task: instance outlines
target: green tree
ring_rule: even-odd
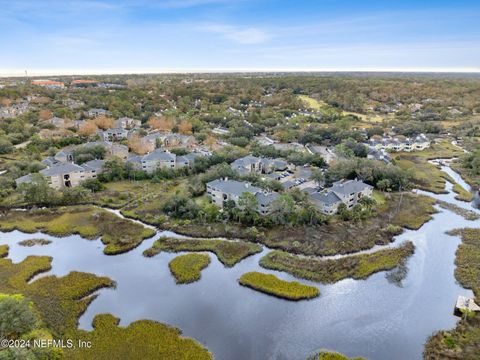
[[[161,209],[168,215],[175,218],[184,219],[195,219],[198,215],[200,210],[197,204],[192,200],[186,197],[181,195],[175,194],[167,200]]]
[[[2,137],[0,139],[0,154],[5,154],[9,153],[13,151],[13,147],[12,143],[6,138]]]
[[[98,176],[99,180],[107,182],[114,181],[118,181],[122,180],[126,178],[126,172],[125,165],[118,159],[113,159],[105,162],[104,171]]]
[[[247,224],[255,224],[258,219],[259,214],[258,213],[259,204],[256,198],[253,194],[248,192],[243,192],[239,198],[238,205],[239,209],[242,210],[240,214],[241,214],[241,221]]]
[[[270,216],[275,223],[285,225],[290,224],[294,222],[295,208],[295,202],[291,195],[287,194],[281,194],[270,206]]]
[[[44,176],[40,174],[32,174],[31,176],[32,178],[30,183],[24,183],[19,186],[18,190],[23,194],[24,200],[26,202],[29,204],[42,205],[48,205],[56,203],[58,199],[56,192],[50,187],[46,180]]]
[[[83,181],[81,185],[86,189],[87,189],[94,193],[102,190],[106,187],[97,179],[89,179],[84,181]]]
[[[22,335],[31,331],[35,328],[38,320],[32,308],[32,305],[21,295],[10,295],[0,294],[0,338],[9,339],[17,339]]]
[[[62,191],[62,197],[61,202],[66,205],[71,205],[80,203],[85,200],[88,196],[89,192],[88,190],[82,187],[76,187],[74,188],[67,188]]]

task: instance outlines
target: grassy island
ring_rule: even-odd
[[[456,236],[461,236],[462,240],[462,243],[459,247],[456,253],[456,258],[455,262],[456,266],[455,273],[455,277],[463,287],[473,290],[477,297],[480,297],[480,229],[465,228],[467,229],[458,229],[448,232],[449,235]]]
[[[32,247],[37,245],[42,246],[50,244],[52,241],[45,239],[29,239],[18,242],[18,244],[21,246],[28,247]]]
[[[443,208],[453,212],[456,214],[461,216],[470,221],[477,220],[480,218],[479,214],[473,211],[462,208],[454,204],[447,202],[439,200],[437,200],[438,205]]]
[[[308,358],[308,360],[366,360],[362,357],[349,358],[337,352],[321,351],[321,352],[313,356]]]
[[[33,233],[37,231],[41,231],[53,236],[67,236],[73,234],[78,234],[83,237],[89,239],[95,239],[100,237],[105,246],[104,253],[112,255],[128,251],[136,247],[145,239],[155,235],[154,231],[131,221],[123,219],[105,210],[89,206],[74,206],[76,207],[46,209],[22,211],[10,211],[0,218],[0,231],[7,231],[18,230],[29,233]]]
[[[442,359],[467,360],[471,360],[478,359],[480,344],[480,314],[469,313],[464,315],[455,329],[448,331],[440,331],[430,337],[426,344],[424,354],[424,358],[430,360]],[[455,264],[456,264],[455,277],[460,284],[465,288],[472,289],[476,298],[476,302],[480,303],[480,229],[456,229],[448,233],[453,236],[461,236],[462,243],[457,250]]]
[[[147,360],[160,359],[185,360],[209,360],[213,358],[210,352],[198,342],[192,339],[183,337],[179,329],[150,320],[135,321],[126,327],[120,327],[118,319],[109,314],[102,314],[95,317],[93,323],[94,331],[73,330],[68,334],[71,338],[86,341],[91,341],[93,347],[83,349],[65,350],[66,358],[73,360],[93,360],[130,359],[143,359]]]
[[[464,189],[464,188],[457,183],[454,183],[452,191],[456,193],[455,198],[455,199],[466,202],[470,202],[473,201],[474,197],[473,193]]]
[[[207,254],[201,254],[193,253],[178,256],[171,260],[169,264],[169,268],[177,283],[184,284],[194,282],[199,280],[201,276],[201,271],[209,265],[210,261],[210,256]]]
[[[311,280],[326,283],[334,283],[346,278],[364,279],[377,272],[393,269],[402,263],[410,256],[414,253],[414,246],[412,242],[407,242],[397,248],[381,250],[370,254],[355,255],[349,256],[334,260],[323,260],[316,258],[303,257],[276,250],[269,253],[260,260],[260,265],[265,268],[287,272],[299,278]]]
[[[231,241],[215,239],[200,239],[182,238],[162,237],[154,243],[152,247],[144,251],[144,256],[151,257],[156,255],[162,251],[171,252],[191,251],[196,252],[206,251],[214,253],[225,266],[231,267],[243,259],[253,254],[261,252],[262,248],[260,245],[241,241]]]
[[[295,281],[291,282],[279,279],[279,278],[272,274],[268,274],[257,272],[249,272],[242,275],[239,280],[240,284],[258,291],[284,299],[297,301],[301,300],[314,298],[320,296],[320,291],[315,287],[306,285]]]

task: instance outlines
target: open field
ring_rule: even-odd
[[[455,329],[448,331],[440,331],[434,334],[427,342],[425,347],[424,358],[428,360],[444,359],[465,360],[474,360],[478,359],[480,344],[480,314],[465,314],[462,319],[457,325]],[[476,297],[476,302],[480,303],[480,229],[457,229],[449,232],[450,235],[461,236],[462,243],[457,250],[455,264],[456,264],[455,277],[463,287],[472,289]]]
[[[148,257],[154,256],[162,251],[171,252],[191,251],[196,252],[206,251],[214,253],[225,266],[231,267],[243,259],[261,251],[261,246],[257,244],[240,241],[230,241],[215,239],[203,239],[176,238],[162,237],[154,243],[152,247],[144,251],[144,255]]]
[[[178,256],[171,260],[169,264],[169,268],[177,283],[184,284],[194,282],[199,280],[201,276],[201,271],[208,266],[210,262],[210,258],[208,254],[201,254],[193,253]]]
[[[344,116],[350,115],[358,117],[363,123],[370,124],[381,123],[384,119],[382,116],[376,115],[369,116],[369,115],[348,111],[342,111]],[[317,111],[323,107],[328,105],[325,102],[317,100],[307,95],[297,95],[298,98],[310,109]]]
[[[320,294],[319,290],[315,287],[306,285],[295,281],[291,282],[285,281],[280,279],[274,275],[257,272],[249,272],[244,274],[240,277],[239,282],[242,285],[264,293],[288,300],[296,301],[318,297]]]
[[[105,246],[104,252],[107,254],[116,254],[128,251],[137,246],[145,239],[154,235],[154,231],[143,226],[121,218],[107,211],[89,206],[78,206],[74,207],[21,211],[9,211],[0,217],[0,231],[6,231],[19,230],[24,232],[31,233],[38,231],[42,231],[48,234],[56,236],[65,236],[73,234],[78,234],[87,239],[95,239],[100,237]]]
[[[141,199],[148,196],[148,194],[160,192],[166,186],[161,183],[154,183],[150,181],[119,181],[117,182],[112,182],[104,184],[106,188],[103,190],[91,195],[92,202],[98,205],[113,208],[120,208],[125,206],[130,202]]]
[[[264,256],[260,261],[260,265],[265,268],[275,270],[287,272],[299,278],[326,283],[334,283],[346,278],[364,279],[377,272],[381,271],[390,270],[405,262],[407,258],[413,254],[414,250],[414,246],[411,242],[407,242],[397,248],[381,250],[370,254],[356,255],[349,256],[335,260],[322,260],[314,258],[304,257],[294,255],[281,251],[273,251]]]
[[[168,181],[164,181],[152,187],[148,186],[148,191],[144,190],[143,196],[138,197],[120,210],[124,215],[132,218],[139,219],[147,223],[154,225],[163,225],[168,220],[161,210],[161,208],[168,198],[175,194],[184,195],[187,189],[187,182],[184,180],[172,180]]]
[[[320,110],[322,106],[325,106],[326,104],[315,99],[309,96],[305,95],[298,95],[298,98],[303,102],[304,102],[307,107],[313,110]]]

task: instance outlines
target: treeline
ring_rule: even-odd
[[[328,187],[334,182],[344,179],[359,179],[369,184],[382,191],[401,191],[406,190],[410,187],[412,177],[411,173],[398,167],[383,163],[379,161],[357,158],[337,162],[327,170],[325,174],[325,182]]]

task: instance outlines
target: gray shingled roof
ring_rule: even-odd
[[[255,164],[261,160],[261,159],[252,155],[248,155],[246,156],[238,159],[231,163],[232,167],[244,167],[252,165],[250,164]]]
[[[195,158],[200,157],[201,157],[201,155],[197,153],[190,153],[188,154],[176,157],[176,162],[181,163],[181,162],[192,163],[194,162]]]
[[[15,181],[17,185],[19,185],[23,183],[30,183],[32,180],[32,176],[33,175],[29,174],[27,175],[26,175],[16,179]]]
[[[219,191],[229,194],[240,196],[242,193],[247,192],[254,194],[261,191],[261,189],[250,184],[246,182],[241,182],[233,180],[225,180],[217,179],[207,183],[207,186],[211,187]]]
[[[127,134],[128,132],[129,131],[121,127],[115,127],[117,128],[113,128],[105,130],[106,133],[122,133]]]
[[[289,189],[295,186],[296,185],[294,181],[290,180],[288,180],[280,184],[282,185],[283,189]]]
[[[106,141],[97,141],[93,142],[88,142],[82,145],[79,146],[82,147],[82,146],[86,148],[97,146],[102,146],[106,148],[108,148],[112,147],[113,143]]]
[[[341,202],[340,198],[334,193],[331,191],[326,191],[324,192],[317,193],[319,192],[317,192],[310,195],[311,199],[313,200],[321,203],[327,206],[333,205],[333,204]]]
[[[48,157],[43,160],[42,159],[42,163],[50,167],[51,166],[57,163],[58,163],[58,159],[57,161],[54,157]]]
[[[142,139],[147,140],[154,140],[158,139],[162,137],[162,134],[158,132],[154,132],[156,133],[151,133],[143,137]]]
[[[46,169],[40,171],[40,173],[46,176],[53,176],[67,174],[74,172],[81,172],[85,170],[80,166],[75,164],[67,163],[61,163],[63,164],[58,164]]]
[[[103,160],[91,160],[81,165],[85,170],[90,171],[97,171],[103,168],[105,163],[105,161]]]
[[[177,155],[161,150],[162,149],[158,149],[146,155],[142,158],[142,161],[153,161],[157,160],[162,161],[175,161]]]
[[[334,183],[331,189],[331,191],[341,194],[347,195],[353,193],[357,193],[369,188],[373,188],[373,187],[361,181],[355,180],[346,180],[348,181]]]
[[[276,193],[272,192],[266,193],[260,192],[255,195],[255,196],[259,205],[263,205],[268,206],[277,199],[279,195]]]
[[[129,155],[128,159],[125,161],[132,163],[136,163],[141,164],[142,158],[141,156],[137,155]]]

